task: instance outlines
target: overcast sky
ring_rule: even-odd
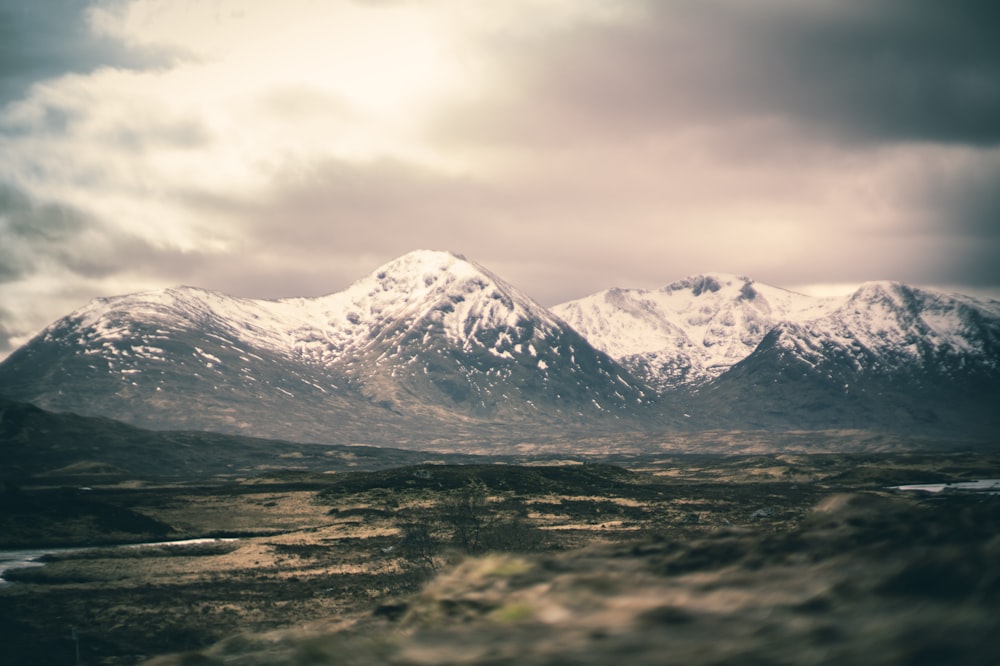
[[[486,266],[547,306],[613,286],[653,288],[709,270],[748,275],[761,282],[819,293],[879,278],[995,295],[1000,289],[1000,2],[985,0],[297,0],[0,0],[0,358],[52,321],[94,297],[185,284],[251,297],[313,296],[338,291],[398,255],[417,248],[452,249]]]

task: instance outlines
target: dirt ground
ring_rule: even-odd
[[[1000,496],[949,492],[931,495],[890,490],[893,485],[1000,477],[1000,455],[967,453],[852,455],[662,456],[628,460],[628,467],[607,464],[423,466],[330,475],[285,475],[199,486],[127,484],[87,489],[23,488],[7,502],[0,535],[12,546],[105,544],[51,557],[45,566],[9,572],[12,584],[0,587],[0,636],[5,664],[74,664],[113,664],[370,664],[842,664],[1000,664],[1000,646],[991,638],[1000,627]],[[106,544],[206,537],[233,539],[191,544],[123,548]]]

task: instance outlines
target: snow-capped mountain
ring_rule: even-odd
[[[220,429],[291,438],[341,438],[350,425],[383,423],[390,413],[434,420],[533,418],[574,418],[632,411],[648,402],[647,389],[555,316],[482,267],[448,252],[416,251],[391,262],[341,292],[314,299],[249,300],[187,287],[98,299],[51,325],[0,365],[0,393],[48,408],[109,416],[147,427]]]
[[[613,289],[553,307],[553,311],[574,327],[593,344],[662,392],[675,388],[699,386],[724,375],[731,367],[754,354],[767,335],[776,335],[777,345],[817,368],[834,355],[849,358],[852,373],[894,373],[934,367],[966,377],[970,371],[995,374],[1000,364],[1000,302],[917,288],[890,282],[868,282],[846,298],[816,298],[758,283],[744,277],[712,274],[688,278],[655,291]]]
[[[661,393],[661,400],[682,408],[692,419],[692,427],[894,428],[902,424],[915,428],[952,422],[988,431],[996,419],[989,404],[1000,404],[1000,302],[885,282],[869,282],[844,298],[815,298],[756,283],[747,278],[716,274],[688,278],[658,290],[611,290],[552,308],[593,343]]]
[[[801,324],[783,323],[770,332],[751,355],[699,390],[689,403],[700,420],[747,424],[743,427],[864,428],[995,440],[1000,427],[996,406],[1000,403],[1000,302],[913,288],[895,283],[866,283],[831,314]]]
[[[371,399],[390,404],[409,402],[461,404],[470,414],[484,416],[512,411],[532,413],[546,402],[573,411],[629,409],[646,401],[645,388],[544,308],[481,266],[445,252],[414,252],[388,264],[345,291],[307,305],[317,313],[307,327],[296,331],[294,353],[306,363],[339,369]]]
[[[1000,377],[1000,302],[917,288],[891,282],[865,283],[836,309],[822,317],[800,322],[784,322],[773,331],[773,343],[758,348],[754,353],[765,353],[773,346],[775,351],[814,369],[828,368],[827,377],[841,376],[847,384],[855,375],[907,378],[911,381],[974,382]]]
[[[294,440],[428,447],[440,439],[491,441],[496,433],[525,441],[550,426],[549,434],[565,433],[570,426],[592,432],[680,429],[851,429],[991,435],[1000,429],[1000,302],[882,282],[869,283],[843,299],[813,298],[724,273],[692,277],[653,291],[613,289],[548,310],[483,267],[447,252],[417,251],[396,259],[340,292],[317,298],[270,301],[243,299],[187,287],[98,299],[54,323],[0,364],[0,395],[53,410],[111,417],[147,428],[204,429]]]
[[[706,274],[687,278],[656,290],[630,289],[612,289],[553,307],[553,311],[586,337],[592,344],[617,360],[659,392],[682,387],[697,386],[721,375],[733,365],[751,354],[767,333],[780,323],[805,321],[822,315],[837,306],[832,299],[818,299],[754,282],[748,278],[725,274]]]

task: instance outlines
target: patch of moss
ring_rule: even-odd
[[[516,603],[506,604],[492,611],[489,616],[492,620],[504,623],[514,623],[528,620],[534,616],[534,608],[530,605],[526,603]]]

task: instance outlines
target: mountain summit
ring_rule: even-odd
[[[721,375],[752,352],[774,326],[784,321],[803,321],[820,315],[836,306],[831,299],[817,299],[755,282],[747,277],[716,273],[690,277],[656,290],[630,289],[612,289],[554,307],[553,311],[575,328],[593,344],[619,361],[659,392],[701,385]]]
[[[582,412],[629,409],[646,402],[645,388],[543,307],[484,268],[454,254],[419,250],[392,261],[341,293],[298,305],[317,310],[309,328],[297,330],[294,354],[305,363],[336,369],[371,400],[396,409],[404,407],[435,411],[443,404],[468,416],[493,418],[508,415],[540,415],[550,411],[576,415]]]

